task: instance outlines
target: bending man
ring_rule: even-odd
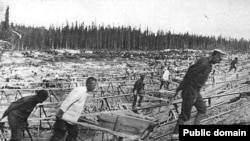
[[[88,93],[95,91],[94,90],[96,86],[97,82],[97,80],[93,77],[88,77],[86,81],[86,86],[81,87],[77,87],[73,89],[62,103],[56,115],[56,121],[54,125],[54,133],[50,139],[50,141],[64,141],[64,139],[67,133],[67,136],[65,140],[66,141],[76,141],[78,134],[78,126],[64,120],[67,120],[77,122],[81,115],[83,111],[86,100],[88,96],[93,96]]]
[[[173,139],[177,139],[179,136],[179,125],[183,125],[184,123],[190,119],[191,110],[193,106],[195,106],[198,112],[195,118],[195,120],[194,124],[200,124],[200,122],[207,109],[204,101],[200,93],[200,89],[204,86],[212,69],[212,65],[218,63],[222,60],[221,58],[225,53],[220,50],[216,49],[215,49],[212,54],[208,57],[202,58],[200,59],[194,64],[189,67],[187,72],[183,80],[180,84],[176,91],[176,94],[181,93],[182,98],[183,100],[182,102],[181,113],[178,120],[172,136]]]
[[[23,137],[22,132],[23,130],[27,128],[28,124],[27,120],[29,116],[33,110],[36,105],[43,102],[47,99],[48,95],[47,91],[43,90],[40,90],[39,92],[38,90],[36,95],[23,97],[20,99],[14,102],[12,102],[8,108],[4,113],[1,119],[1,121],[4,117],[8,116],[8,121],[11,131],[11,137],[10,141],[21,141]]]

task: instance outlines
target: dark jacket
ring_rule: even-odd
[[[8,108],[4,113],[2,117],[8,116],[11,113],[17,117],[22,119],[27,120],[27,119],[33,110],[37,103],[36,100],[36,96],[29,96],[21,98],[16,101],[11,103]]]
[[[137,92],[137,94],[144,94],[144,87],[145,83],[144,85],[143,80],[139,79],[139,81],[138,79],[134,85],[133,92],[136,90]]]
[[[180,90],[185,89],[187,87],[191,87],[199,91],[200,90],[202,86],[204,86],[206,81],[207,81],[209,74],[210,73],[212,69],[212,65],[208,58],[206,57],[207,58],[202,58],[200,59],[194,64],[189,67],[187,73],[185,75],[183,80],[177,89],[177,91]]]
[[[235,59],[231,62],[231,66],[235,66],[237,64],[237,60]]]

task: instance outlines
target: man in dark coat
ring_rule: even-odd
[[[236,65],[238,62],[238,58],[237,57],[231,62],[229,71],[227,72],[230,72],[233,68],[235,73],[237,69]]]
[[[134,85],[133,89],[134,97],[132,105],[133,110],[136,106],[137,102],[137,98],[139,97],[138,104],[137,106],[141,106],[141,103],[143,99],[143,94],[145,94],[144,88],[144,84],[145,85],[143,81],[144,81],[145,75],[146,74],[141,74],[140,77],[141,78],[137,80]],[[137,114],[137,111],[133,111],[136,112]]]
[[[183,80],[180,84],[176,91],[176,94],[181,94],[183,100],[182,102],[181,113],[178,120],[172,136],[172,139],[177,139],[179,136],[179,125],[183,125],[184,123],[190,119],[191,110],[193,106],[195,106],[197,110],[197,114],[195,118],[194,124],[200,124],[201,118],[205,115],[206,111],[206,105],[200,93],[200,89],[204,86],[212,69],[212,65],[218,63],[222,60],[222,55],[225,55],[225,53],[219,49],[215,49],[212,54],[208,57],[202,58],[200,59],[194,64],[189,67],[187,72]]]
[[[44,90],[39,90],[36,95],[29,96],[23,97],[14,102],[11,103],[7,109],[3,114],[1,120],[5,117],[8,116],[8,120],[9,126],[11,130],[11,137],[10,141],[21,141],[23,137],[22,135],[22,131],[27,128],[28,124],[27,120],[29,116],[33,110],[35,106],[39,103],[41,103],[46,100],[48,96],[48,92]]]

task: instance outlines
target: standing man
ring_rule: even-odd
[[[56,121],[54,125],[54,133],[50,139],[50,141],[64,141],[64,139],[67,133],[67,136],[65,140],[66,141],[76,141],[78,134],[78,126],[73,124],[66,121],[64,120],[68,120],[77,122],[81,115],[83,111],[86,100],[90,92],[93,92],[97,84],[97,80],[93,77],[89,77],[86,81],[86,86],[81,87],[77,87],[73,89],[62,103],[56,115]]]
[[[132,108],[133,110],[136,106],[138,96],[137,98],[138,95],[139,97],[138,106],[141,106],[141,103],[143,99],[143,94],[145,94],[144,85],[145,85],[143,81],[144,81],[145,75],[146,74],[141,74],[140,77],[140,79],[139,79],[135,82],[133,90],[134,96],[133,102],[132,104]],[[137,109],[136,111],[133,111],[137,113]],[[135,92],[136,90],[136,94]]]
[[[193,106],[195,106],[197,110],[197,115],[196,115],[194,123],[195,125],[200,124],[201,119],[202,119],[206,112],[206,106],[204,101],[200,93],[200,89],[204,86],[212,69],[212,65],[218,63],[222,60],[222,55],[225,55],[225,53],[219,49],[215,49],[212,54],[208,57],[202,58],[200,59],[194,64],[189,67],[187,72],[183,80],[180,84],[176,91],[176,94],[181,94],[183,100],[182,102],[181,113],[178,120],[172,136],[172,139],[178,139],[179,137],[179,125],[183,125],[184,123],[190,119],[191,110]]]
[[[233,68],[235,73],[237,69],[236,65],[238,62],[238,58],[236,56],[235,59],[231,62],[229,71],[227,72],[230,72]]]
[[[162,86],[166,85],[166,88],[169,89],[170,80],[169,82],[170,70],[169,72],[170,68],[171,67],[166,67],[162,70],[164,71],[162,77],[160,87],[161,90],[162,88]]]
[[[7,110],[4,113],[1,119],[0,119],[1,121],[4,117],[8,116],[8,120],[9,126],[11,130],[11,137],[10,141],[21,141],[23,137],[22,132],[23,130],[27,128],[28,124],[27,120],[29,116],[33,110],[35,106],[39,103],[41,103],[47,99],[48,95],[47,91],[43,90],[40,90],[39,92],[38,90],[36,95],[23,97],[16,101],[11,103]]]

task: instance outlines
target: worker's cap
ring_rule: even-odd
[[[217,54],[221,55],[225,55],[227,54],[223,51],[219,49],[214,49],[212,54],[214,55]]]

